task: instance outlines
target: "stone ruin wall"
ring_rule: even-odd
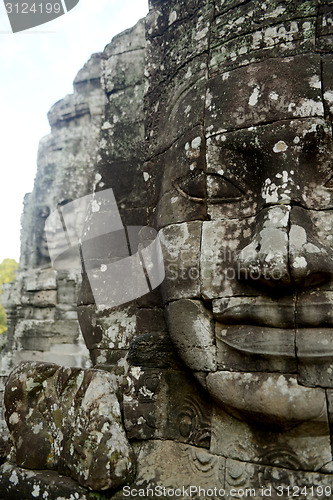
[[[58,206],[86,195],[107,185],[121,187],[123,208],[133,201],[133,187],[131,183],[131,169],[138,167],[138,159],[143,153],[143,87],[144,53],[145,41],[143,21],[139,21],[137,25],[115,37],[102,53],[93,54],[74,79],[74,92],[55,104],[47,114],[52,132],[40,141],[37,162],[37,171],[33,192],[25,196],[22,220],[20,266],[15,282],[4,286],[2,299],[7,315],[8,328],[6,345],[0,357],[0,428],[5,427],[2,404],[5,381],[10,370],[21,361],[41,361],[57,363],[64,366],[91,367],[91,360],[79,327],[77,305],[81,276],[81,270],[58,271],[51,267],[45,235],[44,226],[46,218]],[[127,175],[123,176],[125,167]]]

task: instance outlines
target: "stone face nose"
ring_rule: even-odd
[[[250,242],[241,251],[238,257],[239,273],[241,280],[245,280],[249,283],[255,285],[263,285],[276,288],[281,287],[294,288],[321,284],[333,279],[333,253],[331,249],[318,241],[311,223],[305,209],[283,205],[278,205],[264,209],[256,218]]]
[[[290,215],[289,246],[289,262],[291,278],[294,283],[299,287],[306,287],[314,285],[318,285],[333,281],[333,253],[332,248],[324,241],[320,241],[312,224],[309,216],[306,210],[300,207],[292,207]]]

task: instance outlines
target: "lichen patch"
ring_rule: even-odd
[[[288,149],[288,145],[283,141],[279,141],[274,145],[273,150],[276,153],[280,153],[286,151]]]

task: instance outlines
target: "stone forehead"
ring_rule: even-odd
[[[324,117],[324,104],[322,94],[322,77],[320,56],[315,54],[308,54],[292,57],[270,59],[222,73],[209,79],[207,87],[206,102],[206,128],[212,133],[223,130],[232,130],[282,120],[309,117]]]
[[[332,48],[330,44],[331,16],[328,6],[315,0],[290,2],[232,1],[218,1],[202,0],[191,3],[175,1],[168,2],[152,1],[148,22],[148,48],[155,49],[155,59],[148,64],[150,79],[147,97],[151,107],[152,123],[156,114],[159,125],[151,133],[150,149],[154,151],[156,141],[159,150],[163,149],[175,139],[203,121],[203,115],[206,128],[230,130],[283,119],[314,116],[330,116],[332,105]],[[163,90],[163,97],[153,90],[158,87]]]
[[[332,58],[328,55],[323,62],[320,55],[313,53],[298,56],[269,59],[230,70],[226,70],[214,76],[201,78],[201,84],[189,82],[184,86],[181,94],[175,92],[170,88],[170,98],[166,108],[164,123],[164,130],[168,131],[165,143],[170,135],[175,135],[175,130],[182,134],[199,124],[204,115],[205,131],[207,135],[283,120],[293,120],[298,118],[331,116],[333,85],[331,74]],[[162,132],[160,140],[165,136]]]

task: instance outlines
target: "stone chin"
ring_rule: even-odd
[[[222,325],[214,320],[213,312],[206,308],[201,300],[181,299],[170,303],[166,307],[166,315],[171,338],[181,358],[197,379],[219,405],[238,419],[270,426],[283,428],[297,425],[307,421],[325,422],[327,418],[325,389],[306,387],[299,384],[296,371],[295,339],[295,330],[249,325]],[[232,340],[236,338],[239,345]]]
[[[299,424],[306,421],[326,422],[326,398],[324,389],[303,387],[298,384],[296,375],[291,375],[274,373],[236,372],[218,371],[207,375],[206,379],[207,389],[210,394],[217,402],[222,404],[237,417],[249,421],[259,422],[282,427]]]

